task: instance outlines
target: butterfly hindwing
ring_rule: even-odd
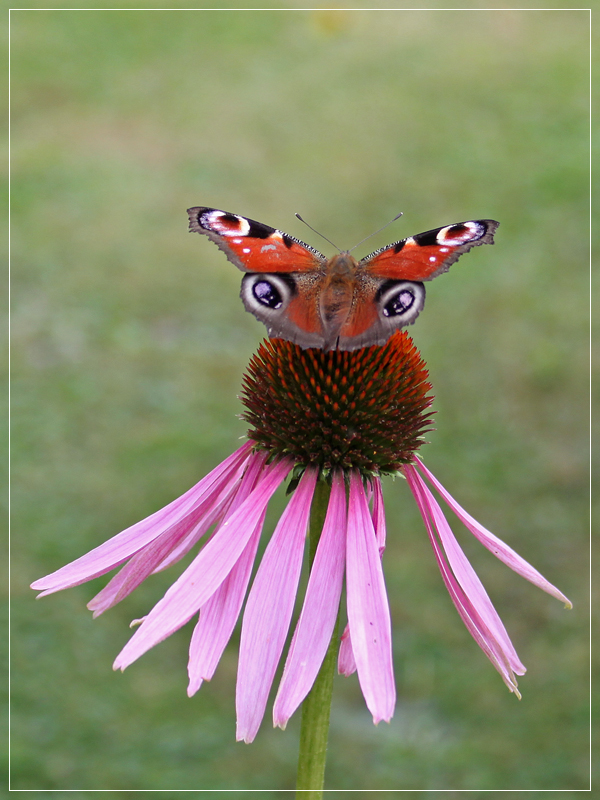
[[[357,271],[357,286],[351,311],[340,332],[338,347],[343,350],[352,350],[367,346],[384,344],[395,331],[413,323],[424,306],[425,296],[425,287],[421,282],[378,279],[367,273]]]
[[[188,210],[190,231],[206,235],[224,252],[229,260],[244,272],[266,272],[279,273],[302,272],[318,269],[327,261],[321,253],[308,245],[278,230],[251,219],[217,209],[204,207],[193,207]]]
[[[246,309],[266,325],[270,338],[283,338],[298,344],[303,348],[324,346],[324,329],[320,309],[320,287],[322,276],[319,272],[306,272],[293,275],[283,273],[279,274],[253,273],[245,275],[242,280],[241,297]]]
[[[420,281],[430,280],[445,271],[463,254],[475,246],[486,244],[493,244],[493,235],[499,224],[493,220],[473,220],[447,226],[418,234],[377,250],[359,262],[359,269],[364,268],[369,274],[385,279]]]

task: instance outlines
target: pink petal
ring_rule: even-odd
[[[181,522],[170,528],[132,557],[127,563],[87,605],[88,609],[94,611],[95,618],[125,598],[151,574],[157,572],[177,547],[181,558],[184,554],[179,547],[182,539],[191,548],[222,515],[223,503],[217,501],[217,505],[203,514],[204,507],[200,509],[201,518],[196,521],[198,514],[192,513]],[[226,501],[230,498],[226,491]]]
[[[341,638],[340,648],[338,656],[338,673],[348,677],[356,671],[356,663],[353,652],[349,625],[347,624]]]
[[[274,726],[285,728],[288,720],[309,692],[318,673],[330,643],[337,617],[342,589],[345,562],[346,512],[346,494],[343,474],[338,472],[333,477],[332,488],[327,513],[309,579],[302,611],[292,641],[273,710]]]
[[[256,554],[265,517],[263,513],[243,552],[228,576],[200,610],[200,617],[191,637],[188,668],[189,683],[187,692],[190,697],[199,689],[203,681],[211,679],[234,628],[243,602]],[[246,470],[241,486],[229,509],[228,516],[237,509],[255,487],[260,477],[260,471],[267,457],[265,453]]]
[[[389,610],[378,546],[361,478],[354,470],[351,474],[348,522],[346,575],[347,579],[347,606],[353,653],[356,661],[358,677],[365,700],[376,724],[381,720],[389,721],[393,715],[395,703],[395,690],[391,646],[391,628]]]
[[[219,497],[212,515],[213,521],[221,523],[247,496],[249,490],[245,491],[243,487],[255,486],[257,476],[259,475],[268,457],[268,453],[264,451],[256,451],[251,454],[247,462],[233,481]],[[185,556],[189,551],[202,537],[204,532],[196,526],[185,538],[176,545],[171,553],[153,570],[153,574],[161,572],[171,566]]]
[[[386,538],[386,526],[383,496],[380,478],[374,478],[372,482],[373,490],[373,506],[372,519],[378,545],[380,558],[385,550]],[[348,677],[356,671],[356,664],[353,652],[349,626],[347,624],[341,639],[340,648],[338,656],[338,673]]]
[[[248,459],[252,444],[248,442],[240,448],[183,495],[155,513],[128,528],[73,562],[31,584],[31,588],[42,591],[38,597],[80,584],[107,572],[130,557],[199,508],[201,504],[208,510],[223,489],[237,472],[242,464]]]
[[[234,513],[226,519],[200,553],[144,619],[140,626],[118,656],[113,665],[114,669],[124,669],[154,645],[166,638],[190,619],[218,588],[234,566],[252,535],[272,495],[293,467],[291,460],[281,460],[268,466],[257,487]]]
[[[210,515],[212,522],[206,527],[203,520],[191,529],[184,538],[179,541],[162,561],[157,565],[151,574],[156,574],[161,572],[178,562],[198,543],[212,524],[219,523],[225,518],[238,491],[241,482],[239,474],[235,479],[220,495]],[[253,452],[244,468],[244,475],[260,454]]]
[[[487,627],[474,607],[454,577],[444,558],[443,553],[435,537],[431,531],[433,550],[444,581],[452,600],[468,630],[482,650],[500,674],[508,688],[520,699],[521,695],[518,691],[516,678],[504,654],[495,639],[492,633]],[[518,674],[524,674],[524,670],[520,670]]]
[[[231,571],[217,590],[201,608],[199,620],[192,635],[190,645],[188,669],[189,683],[187,693],[190,697],[198,690],[204,680],[211,680],[224,650],[230,638],[238,618],[251,574],[265,517],[264,512],[240,557]]]
[[[372,480],[373,486],[373,510],[372,514],[373,524],[377,540],[380,556],[382,556],[385,549],[386,541],[386,525],[384,503],[381,482],[380,478],[376,477]]]
[[[499,618],[493,608],[490,616],[487,606],[482,607],[480,594],[474,598],[469,596],[455,579],[447,565],[435,535],[430,519],[430,513],[437,528],[438,521],[434,515],[430,500],[425,491],[426,487],[414,467],[407,466],[403,470],[421,512],[444,582],[459,613],[470,633],[501,675],[508,688],[519,696],[517,689],[517,683],[514,673],[524,674],[525,669],[518,658],[500,621],[500,626],[504,634],[501,638],[497,636]],[[494,630],[490,629],[488,623],[492,619],[494,623]],[[494,614],[497,620],[493,620]]]
[[[269,692],[285,641],[293,609],[301,567],[311,503],[318,471],[308,467],[281,518],[266,550],[248,598],[242,626],[236,697],[237,723],[236,739],[250,742],[254,739],[263,717]]]
[[[524,674],[525,668],[519,659],[503,624],[482,584],[459,545],[437,502],[421,477],[412,466],[406,466],[405,473],[410,472],[413,479],[420,485],[421,495],[432,518],[434,527],[438,534],[452,570],[462,588],[499,645],[512,669],[519,674]]]
[[[242,481],[238,483],[238,476],[234,476],[208,510],[205,504],[187,516],[184,520],[168,529],[156,539],[135,555],[87,605],[88,609],[94,611],[94,618],[125,598],[151,574],[160,571],[181,558],[206,532],[214,523],[222,519],[227,508],[231,508],[233,495],[239,505],[249,492],[246,488],[250,476],[252,489],[267,456],[262,453],[252,453],[248,460]]]
[[[568,608],[572,608],[572,604],[569,599],[550,583],[532,566],[501,540],[485,528],[466,512],[439,482],[418,457],[415,457],[415,464],[434,486],[461,521],[486,548],[513,570],[542,590],[562,601]]]

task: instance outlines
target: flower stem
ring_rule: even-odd
[[[302,704],[302,710],[299,753],[296,789],[296,800],[320,800],[323,796],[324,777],[334,676],[338,647],[338,616],[330,644],[322,665],[311,690]],[[331,488],[325,481],[321,480],[317,483],[311,510],[309,533],[309,561],[311,568],[323,527]]]

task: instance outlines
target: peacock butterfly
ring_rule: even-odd
[[[247,310],[266,325],[270,337],[287,339],[305,348],[352,350],[368,346],[384,344],[395,331],[414,322],[424,305],[425,291],[423,281],[430,280],[444,272],[463,254],[475,246],[493,243],[493,235],[499,223],[493,220],[473,220],[454,224],[415,235],[381,248],[359,261],[346,250],[328,259],[314,248],[283,232],[248,218],[213,208],[193,207],[188,210],[190,231],[207,235],[244,274],[240,295]]]

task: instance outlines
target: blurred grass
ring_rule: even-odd
[[[186,207],[203,203],[251,216],[323,247],[292,215],[297,210],[342,247],[349,247],[403,209],[404,219],[369,242],[362,255],[396,238],[464,219],[490,216],[501,221],[496,247],[476,250],[429,287],[426,309],[411,332],[428,362],[436,395],[437,429],[424,453],[430,467],[469,511],[519,551],[575,602],[571,613],[514,575],[457,530],[529,670],[520,683],[524,699],[518,703],[466,633],[443,587],[420,520],[402,481],[385,485],[389,535],[385,566],[392,610],[399,703],[391,726],[373,727],[354,678],[337,680],[326,785],[341,789],[584,789],[587,785],[587,429],[587,14],[579,11],[253,12],[16,11],[12,13],[13,469],[13,683],[12,786],[18,789],[290,789],[294,784],[298,723],[294,717],[285,733],[270,730],[269,713],[252,746],[234,743],[235,642],[231,643],[213,681],[189,701],[184,692],[188,627],[145,656],[122,676],[111,673],[112,660],[129,635],[127,622],[146,613],[174,578],[170,573],[157,576],[109,614],[94,622],[84,606],[104,580],[36,603],[27,585],[179,495],[234,448],[246,429],[236,416],[242,371],[265,330],[243,310],[238,297],[240,275],[211,244],[187,233]]]

